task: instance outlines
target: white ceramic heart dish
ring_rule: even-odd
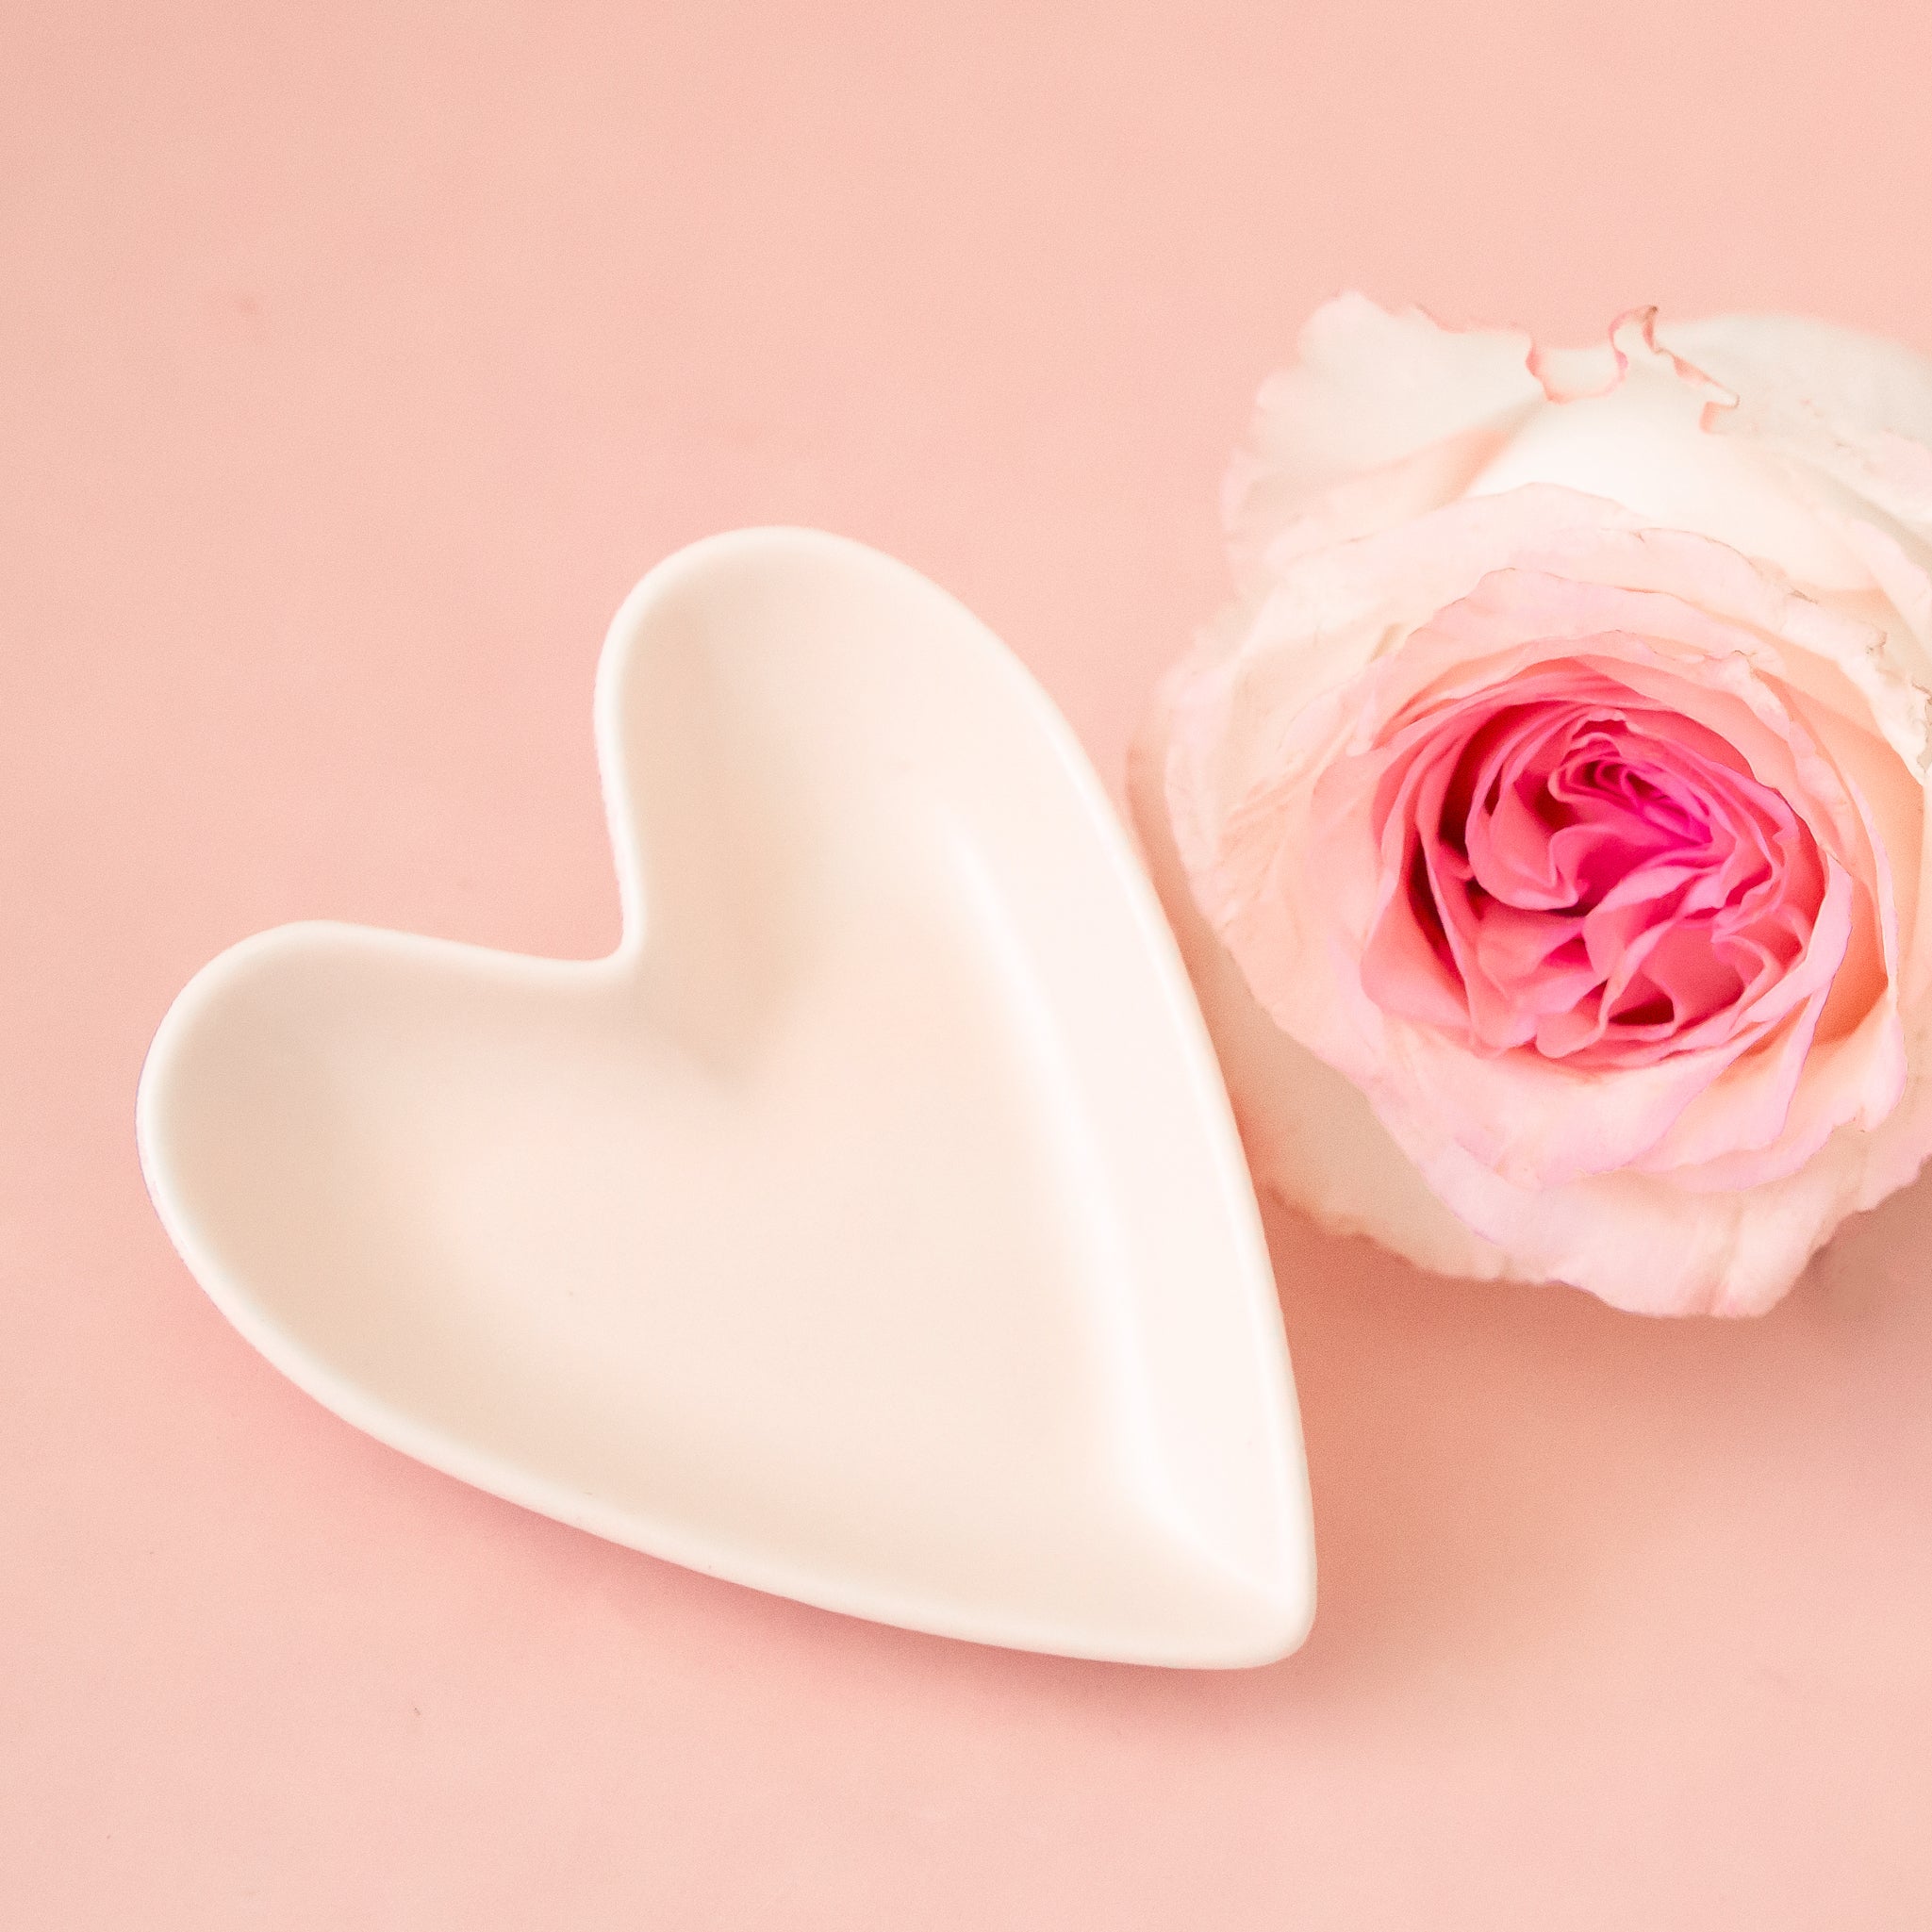
[[[193,1276],[268,1360],[339,1415],[429,1465],[567,1523],[709,1573],[853,1614],[992,1643],[1180,1666],[1254,1664],[1294,1648],[1313,1611],[1313,1544],[1298,1426],[1267,1253],[1216,1065],[1171,935],[1103,791],[1051,702],[991,634],[936,586],[878,553],[816,532],[740,532],[695,545],[651,572],[617,616],[600,667],[595,722],[623,905],[623,941],[607,960],[560,962],[335,924],[267,932],[215,959],[179,997],[155,1038],[137,1102],[140,1154],[157,1210]]]

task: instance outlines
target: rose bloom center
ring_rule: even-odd
[[[1756,778],[1740,753],[1716,733],[1577,663],[1555,677],[1524,678],[1425,714],[1399,728],[1375,799],[1373,824],[1382,853],[1383,892],[1363,960],[1363,988],[1387,1011],[1458,1031],[1485,1054],[1523,1049],[1578,1066],[1640,1065],[1730,1039],[1806,949],[1825,889],[1825,868],[1811,833],[1780,793]]]

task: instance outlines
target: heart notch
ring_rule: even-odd
[[[623,940],[607,960],[554,961],[335,924],[288,926],[241,943],[193,979],[157,1032],[138,1097],[140,1152],[157,1210],[192,1274],[246,1338],[311,1396],[382,1441],[482,1489],[642,1551],[836,1610],[964,1639],[1082,1656],[1194,1667],[1263,1663],[1296,1647],[1313,1614],[1313,1543],[1294,1394],[1267,1253],[1216,1064],[1170,933],[1101,786],[1053,704],[990,631],[916,572],[851,541],[774,529],[709,538],[654,569],[615,619],[598,673],[597,739],[622,898]]]

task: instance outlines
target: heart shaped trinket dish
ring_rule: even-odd
[[[623,940],[606,960],[560,962],[332,923],[285,927],[223,953],[182,992],[155,1038],[138,1098],[139,1146],[154,1203],[190,1271],[246,1338],[315,1399],[384,1442],[482,1489],[642,1551],[834,1610],[963,1639],[1177,1666],[1255,1664],[1296,1647],[1313,1611],[1313,1540],[1294,1392],[1260,1219],[1212,1049],[1170,933],[1105,794],[1052,703],[987,629],[916,572],[853,542],[778,529],[707,539],[653,570],[619,612],[600,667],[595,723],[623,905]]]

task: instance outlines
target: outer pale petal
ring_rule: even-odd
[[[1779,315],[1741,315],[1672,325],[1667,332],[1672,344],[1713,373],[1738,398],[1734,408],[1712,411],[1708,424],[1715,435],[1809,467],[1832,478],[1922,540],[1932,541],[1932,362],[1893,341],[1810,319]]]
[[[1618,378],[1593,394],[1570,388],[1566,403],[1531,413],[1501,453],[1472,480],[1470,494],[1494,494],[1533,484],[1554,485],[1617,502],[1645,524],[1708,536],[1753,558],[1770,560],[1811,587],[1858,591],[1873,581],[1867,564],[1833,519],[1791,487],[1782,463],[1747,442],[1709,435],[1706,426],[1732,414],[1732,392],[1695,362],[1654,346],[1643,316],[1622,319],[1611,335],[1621,367]]]
[[[1471,1225],[1506,1247],[1513,1266],[1532,1276],[1570,1282],[1632,1313],[1745,1314],[1759,1313],[1782,1296],[1846,1214],[1873,1206],[1917,1174],[1932,1143],[1932,1086],[1922,1079],[1910,1083],[1899,1105],[1874,1130],[1843,1126],[1797,1171],[1775,1181],[1726,1193],[1693,1192],[1634,1170],[1594,1177],[1563,1187],[1531,1190],[1511,1187],[1449,1143],[1407,1148],[1432,1187],[1454,1195]]]
[[[1315,311],[1301,332],[1296,362],[1268,381],[1260,395],[1248,446],[1236,457],[1227,479],[1223,502],[1237,571],[1271,553],[1278,555],[1379,530],[1457,498],[1544,398],[1527,364],[1531,339],[1516,330],[1448,330],[1419,310],[1389,314],[1359,293],[1337,296]]]

